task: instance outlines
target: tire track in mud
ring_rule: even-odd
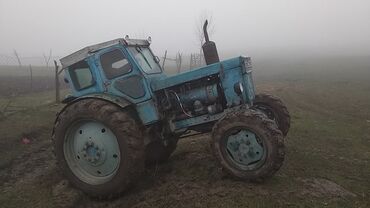
[[[45,134],[45,128],[38,128],[31,132],[25,133],[22,134],[22,137],[26,137],[32,139],[32,143],[28,144],[25,152],[21,152],[17,157],[7,162],[7,165],[4,165],[0,171],[0,187],[9,183],[14,183],[19,178],[23,178],[27,174],[37,168],[40,164],[41,159],[37,159],[44,155],[49,145],[48,143],[38,139],[40,136],[40,134]],[[15,145],[25,145],[20,142]],[[7,150],[10,151],[12,150]]]
[[[27,144],[19,144],[22,145],[28,145],[25,151],[17,157],[8,163],[10,164],[0,170],[0,193],[7,194],[12,193],[17,194],[17,196],[27,195],[34,191],[44,190],[52,196],[53,207],[73,207],[80,197],[80,192],[72,188],[68,184],[59,173],[57,169],[54,156],[52,153],[50,138],[50,129],[47,127],[40,127],[42,128],[37,128],[31,132],[24,133],[23,135],[31,139],[31,143]],[[30,202],[34,204],[38,202]]]
[[[51,204],[36,202],[40,200],[34,196],[29,198],[29,202],[22,206],[35,207],[86,207],[198,207],[209,205],[210,201],[214,201],[213,205],[218,203],[222,204],[226,201],[235,198],[237,192],[239,197],[251,200],[260,197],[286,197],[291,194],[297,197],[318,197],[311,195],[321,189],[320,196],[336,198],[352,198],[344,189],[329,181],[329,185],[319,186],[322,182],[317,179],[307,180],[293,180],[297,184],[295,193],[290,189],[285,192],[277,192],[270,188],[274,184],[260,184],[244,183],[233,179],[224,174],[214,159],[209,146],[209,135],[204,135],[182,140],[177,150],[168,162],[147,168],[145,176],[132,188],[119,197],[111,200],[95,200],[85,195],[80,191],[70,186],[68,181],[59,173],[51,148],[50,133],[48,128],[33,130],[38,134],[27,134],[34,137],[28,149],[19,156],[7,167],[0,171],[0,179],[7,178],[0,183],[0,193],[13,192],[23,197],[25,186],[27,191],[36,191],[36,189],[44,189],[50,194],[42,197],[51,197]],[[275,178],[282,180],[287,177],[283,174],[278,174]]]

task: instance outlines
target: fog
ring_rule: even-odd
[[[11,54],[15,48],[20,54],[31,56],[46,53],[52,48],[54,55],[64,56],[85,46],[128,35],[132,38],[145,38],[151,35],[153,42],[152,47],[155,52],[162,54],[166,49],[173,54],[179,51],[189,53],[199,51],[195,29],[200,15],[206,13],[213,16],[214,31],[210,38],[217,43],[219,53],[225,57],[242,54],[251,56],[265,54],[327,54],[350,55],[370,55],[370,1],[364,0],[289,0],[249,1],[245,0],[225,1],[217,1],[213,0],[201,1],[192,0],[182,1],[165,0],[147,1],[142,0],[132,1],[107,0],[103,1],[93,0],[66,0],[62,1],[50,0],[0,0],[0,54]]]

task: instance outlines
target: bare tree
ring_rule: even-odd
[[[52,55],[52,49],[49,50],[49,54],[47,57],[44,53],[43,55],[45,63],[47,68],[49,67],[49,63],[51,59]]]
[[[14,49],[14,54],[18,62],[20,68],[22,65],[21,60],[19,55],[17,51]]]

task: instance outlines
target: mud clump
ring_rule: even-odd
[[[303,195],[310,195],[316,197],[339,197],[343,198],[350,197],[355,197],[357,196],[353,193],[345,189],[339,185],[332,181],[325,179],[316,178],[313,178],[309,179],[300,179],[300,181],[304,183],[304,188],[301,193]]]

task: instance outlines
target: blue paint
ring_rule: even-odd
[[[242,101],[239,95],[235,92],[234,87],[235,84],[242,81],[240,78],[242,77],[240,67],[236,67],[238,68],[228,69],[230,70],[224,70],[224,74],[222,78],[221,79],[222,87],[224,91],[225,96],[227,101],[227,106],[229,107],[236,106],[242,104]]]
[[[218,120],[224,116],[224,113],[218,113],[220,114],[210,115],[205,115],[194,117],[190,117],[186,119],[178,121],[173,122],[173,130],[178,130],[190,127],[191,126],[195,126],[201,124],[207,123]]]
[[[159,120],[159,115],[158,110],[155,105],[152,99],[147,101],[143,102],[136,105],[136,109],[141,120],[142,120],[143,124],[147,125],[155,122]]]
[[[206,86],[193,89],[179,94],[179,95],[181,102],[185,103],[186,104],[194,104],[192,103],[196,100],[202,101],[202,103],[214,102],[218,97],[217,86],[218,85],[214,84],[212,85]]]
[[[251,68],[250,59],[245,57],[238,57],[230,59],[171,76],[167,76],[163,73],[157,73],[153,74],[145,73],[138,62],[133,55],[133,51],[129,51],[126,44],[118,43],[96,51],[92,51],[84,60],[88,63],[93,81],[93,85],[84,89],[78,90],[71,83],[70,85],[74,97],[81,99],[92,97],[106,100],[122,107],[130,105],[135,107],[139,117],[144,125],[149,125],[159,121],[173,125],[173,130],[184,129],[197,125],[215,121],[223,117],[228,110],[246,104],[252,104],[254,97],[254,87],[251,72]],[[173,122],[171,116],[165,117],[166,112],[162,112],[157,97],[160,93],[164,94],[165,89],[168,92],[176,90],[185,84],[193,84],[190,82],[210,77],[218,83],[208,84],[177,93],[180,101],[189,106],[193,105],[195,100],[201,101],[205,108],[218,100],[224,100],[226,105],[224,109],[212,115],[209,114],[184,118]],[[109,80],[104,71],[99,57],[114,50],[118,50],[122,52],[131,66],[131,71]],[[123,81],[133,76],[138,76],[142,77],[139,84],[145,91],[142,96],[134,98],[127,95],[121,90],[117,89],[115,83],[119,80]],[[236,93],[234,86],[239,84],[243,87],[243,94]],[[71,74],[67,66],[65,78],[72,83]],[[164,121],[160,120],[167,119]]]
[[[102,68],[100,57],[104,54],[112,51],[117,49],[121,51],[130,62],[132,63],[132,59],[125,48],[120,45],[116,45],[118,46],[113,46],[106,49],[104,49],[98,52],[94,55],[96,71],[99,71],[100,78],[102,81],[104,85],[104,91],[109,94],[115,95],[124,98],[132,103],[138,103],[146,101],[152,98],[148,85],[145,79],[144,78],[142,83],[144,86],[145,90],[147,93],[142,97],[136,99],[132,98],[129,96],[124,94],[114,87],[115,82],[118,80],[122,79],[126,79],[132,76],[143,76],[142,72],[140,70],[137,65],[133,64],[131,64],[132,70],[128,73],[118,77],[112,79],[108,79],[105,75],[105,73],[101,70]]]
[[[221,63],[226,71],[227,70],[240,66],[240,59],[243,57],[238,57],[236,58],[235,58],[223,61],[222,62],[213,64],[199,68],[194,69],[190,71],[185,72],[170,76],[166,77],[165,76],[160,78],[160,79],[153,80],[151,83],[152,90],[155,91],[168,88],[171,87],[188,82],[194,81],[194,80],[206,77],[213,75],[217,75],[220,73],[221,67]]]
[[[246,106],[240,105],[238,106],[227,109],[220,113],[211,115],[204,115],[193,117],[189,117],[185,119],[178,121],[171,121],[172,126],[174,130],[178,130],[190,127],[190,126],[194,126],[207,123],[216,121],[226,116],[226,114],[238,111],[245,107]]]

